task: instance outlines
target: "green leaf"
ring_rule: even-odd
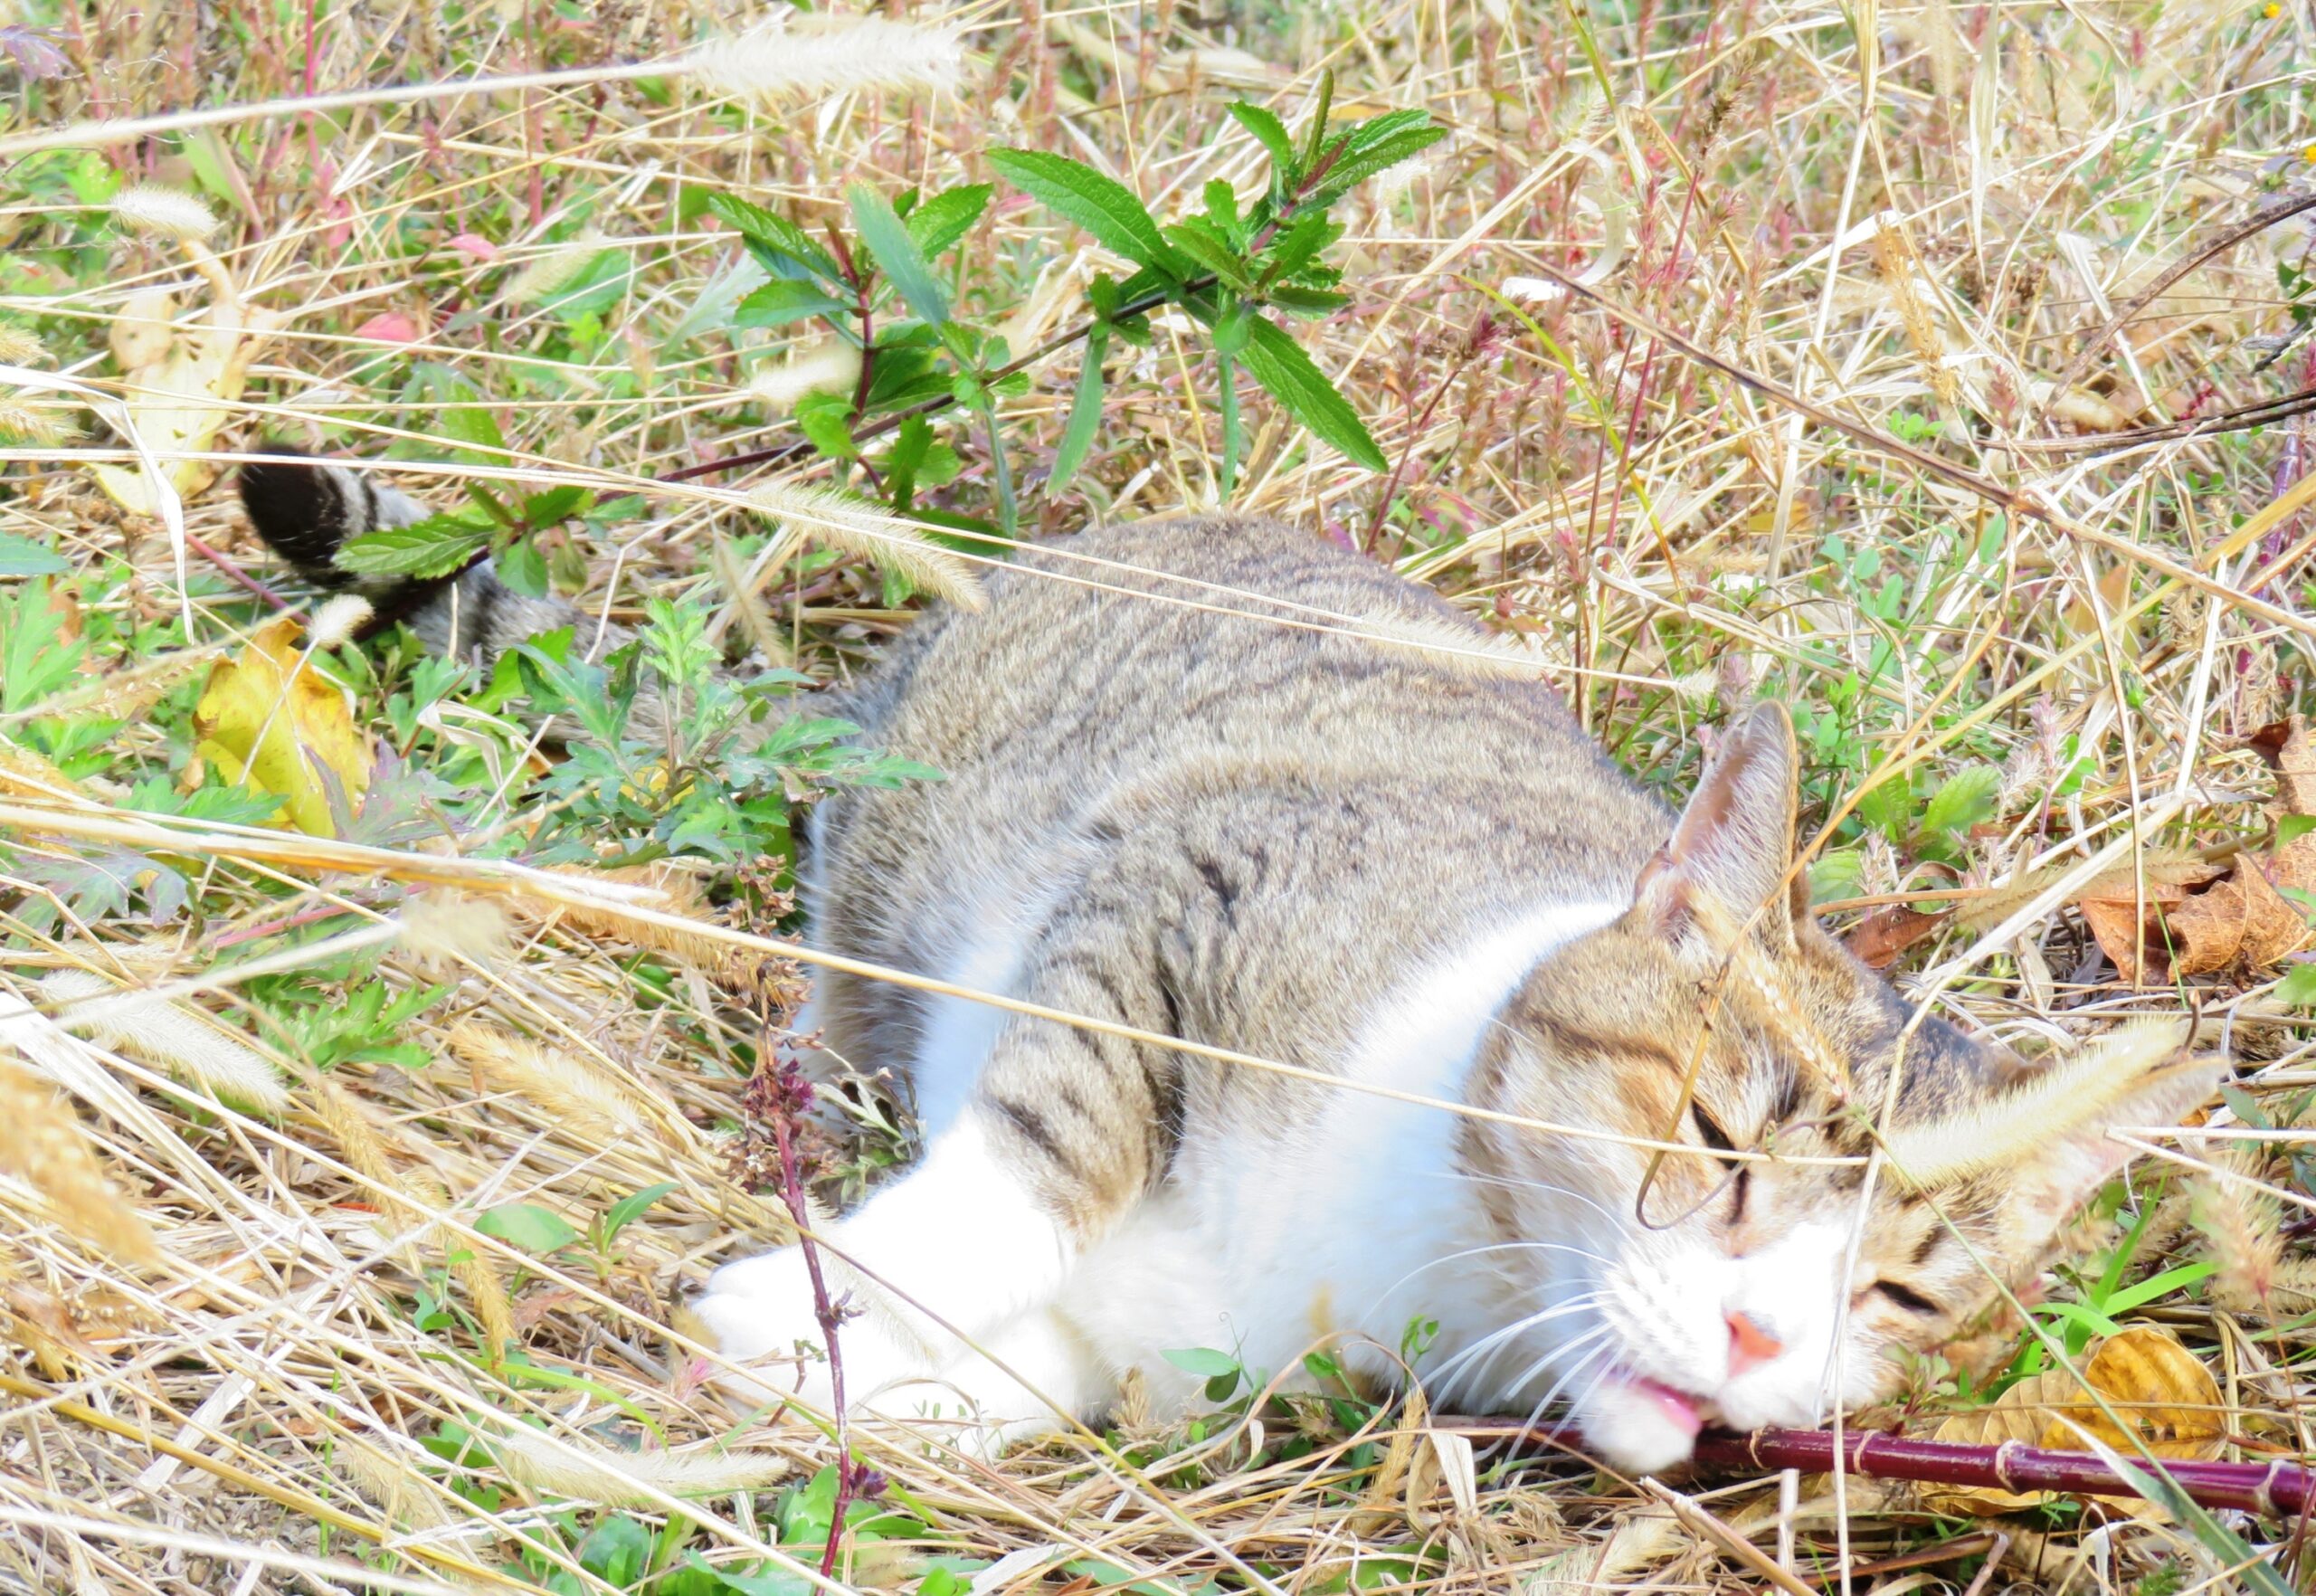
[[[1239,375],[1232,350],[1223,347],[1226,331],[1243,347],[1245,337],[1243,329],[1250,319],[1242,304],[1217,326],[1219,405],[1223,444],[1218,487],[1220,500],[1227,505],[1236,489],[1239,462],[1244,453],[1244,439],[1238,387]]]
[[[1207,218],[1217,227],[1228,233],[1240,227],[1240,215],[1235,190],[1229,182],[1219,178],[1211,180],[1205,185],[1203,196]]]
[[[834,285],[844,283],[844,275],[831,256],[793,222],[730,195],[715,195],[706,202],[706,208],[747,238]]]
[[[532,1252],[550,1253],[580,1240],[579,1232],[555,1212],[538,1205],[517,1202],[498,1205],[478,1215],[474,1228],[479,1232]]]
[[[1180,261],[1143,203],[1123,185],[1084,164],[1060,156],[1033,150],[999,149],[989,152],[990,164],[1010,182],[1077,224],[1115,252],[1143,266],[1176,278],[1184,275]]]
[[[1225,108],[1235,119],[1259,141],[1269,153],[1277,180],[1282,184],[1291,184],[1299,174],[1291,137],[1281,119],[1267,109],[1244,101],[1237,101]]]
[[[451,512],[432,516],[407,526],[380,529],[352,539],[341,546],[333,562],[342,569],[359,574],[430,578],[447,575],[463,565],[488,546],[491,528],[469,512]]]
[[[1968,767],[1948,779],[1933,794],[1924,812],[1922,830],[1928,838],[1963,837],[1973,827],[1992,816],[2002,780],[1999,769],[1983,765]]]
[[[1087,341],[1069,415],[1045,488],[1049,497],[1061,491],[1081,466],[1096,434],[1102,419],[1103,366],[1108,346],[1108,329],[1097,326]]]
[[[908,229],[882,194],[864,184],[851,184],[846,192],[860,238],[914,313],[928,325],[940,326],[949,320],[949,305],[944,290],[919,250]]]
[[[1304,271],[1321,251],[1342,235],[1343,227],[1330,220],[1324,211],[1313,210],[1299,216],[1277,237],[1264,253],[1262,262],[1266,277],[1290,281]]]
[[[547,590],[547,573],[545,560],[533,539],[523,536],[515,539],[494,556],[494,572],[510,589],[526,597],[538,599],[546,596]]]
[[[812,393],[798,400],[793,413],[795,423],[818,452],[831,459],[855,459],[859,452],[850,432],[851,396]]]
[[[1445,137],[1448,129],[1438,127],[1421,127],[1404,131],[1359,152],[1345,149],[1305,197],[1305,204],[1323,206],[1330,204],[1369,177],[1415,157]],[[1403,113],[1421,117],[1423,112]]]
[[[67,613],[50,604],[50,583],[37,577],[17,592],[13,604],[0,604],[0,711],[14,712],[41,702],[74,677],[85,651],[85,644],[63,636]]]
[[[678,1189],[679,1182],[666,1181],[649,1186],[616,1202],[605,1211],[603,1222],[603,1239],[607,1243],[617,1236],[620,1231],[647,1211],[660,1199]]]
[[[1350,295],[1338,292],[1289,286],[1274,286],[1263,295],[1267,303],[1299,318],[1309,319],[1323,318],[1352,303]]]
[[[2273,995],[2281,1002],[2288,1005],[2303,1008],[2316,1008],[2316,963],[2302,963],[2292,966],[2274,988]]]
[[[928,260],[935,259],[957,242],[979,221],[994,192],[992,185],[977,184],[952,188],[920,204],[906,217],[906,226],[921,254]]]
[[[0,577],[26,577],[63,574],[71,568],[69,561],[40,545],[14,534],[0,533]]]
[[[522,520],[533,527],[547,527],[593,508],[595,497],[592,490],[575,485],[562,484],[527,497],[522,500]]]
[[[1235,289],[1245,290],[1252,287],[1252,279],[1234,247],[1214,224],[1201,217],[1191,217],[1164,229],[1167,239],[1184,255]]]
[[[1908,780],[1902,775],[1884,780],[1858,797],[1854,812],[1866,824],[1881,831],[1894,842],[1903,843],[1909,836],[1913,795]]]
[[[1273,322],[1257,317],[1249,327],[1249,340],[1240,357],[1258,383],[1297,421],[1320,440],[1371,470],[1384,470],[1387,461],[1361,419],[1291,336]]]
[[[1215,322],[1211,330],[1217,353],[1227,358],[1238,356],[1244,350],[1251,336],[1252,313],[1242,300],[1231,304]]]
[[[2101,1302],[2099,1306],[2111,1316],[2122,1315],[2212,1276],[2218,1269],[2216,1263],[2207,1261],[2175,1266],[2135,1285],[2114,1292]]]
[[[1239,1373],[1241,1366],[1236,1356],[1210,1347],[1162,1350],[1162,1354],[1170,1363],[1202,1379]]]
[[[1334,84],[1332,67],[1322,70],[1315,109],[1306,128],[1304,165],[1305,171],[1315,161],[1326,142]]]
[[[577,1551],[578,1562],[591,1573],[617,1589],[625,1590],[641,1578],[649,1564],[654,1544],[653,1535],[634,1519],[624,1515],[610,1515],[600,1520],[581,1543]]]
[[[2277,848],[2286,847],[2316,829],[2316,815],[2285,814],[2277,821]]]
[[[776,327],[818,316],[838,320],[851,308],[823,291],[816,283],[798,279],[775,278],[741,298],[734,310],[734,326],[743,328]]]
[[[504,438],[477,385],[450,366],[426,362],[413,370],[413,385],[444,436],[478,452],[486,463],[500,463],[507,451]]]

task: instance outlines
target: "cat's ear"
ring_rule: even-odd
[[[1768,700],[1755,705],[1727,730],[1721,750],[1680,817],[1673,835],[1643,870],[1636,885],[1636,906],[1670,931],[1685,926],[1697,911],[1699,896],[1774,945],[1791,940],[1797,904],[1806,908],[1806,898],[1788,885],[1794,863],[1798,761],[1792,726],[1783,705]]]

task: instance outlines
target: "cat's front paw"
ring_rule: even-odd
[[[688,1305],[693,1320],[735,1370],[719,1368],[713,1377],[727,1392],[743,1401],[761,1404],[793,1399],[823,1414],[834,1407],[834,1372],[809,1271],[801,1248],[790,1248],[735,1261],[715,1270],[705,1291]],[[900,1334],[887,1314],[866,1308],[840,1280],[824,1274],[826,1287],[840,1317],[835,1335],[850,1404],[856,1407],[893,1382],[932,1374],[930,1354]]]

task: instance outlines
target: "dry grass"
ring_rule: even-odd
[[[0,1009],[11,1173],[0,1181],[0,1584],[42,1591],[615,1589],[574,1558],[596,1504],[794,1591],[818,1548],[778,1544],[779,1460],[805,1477],[834,1454],[812,1428],[746,1424],[709,1390],[669,1314],[707,1264],[787,1220],[729,1177],[758,989],[790,979],[724,938],[625,917],[617,897],[761,930],[653,883],[527,878],[407,836],[366,852],[218,823],[121,833],[128,775],[184,769],[192,685],[261,615],[202,548],[275,580],[206,470],[186,480],[183,526],[117,508],[87,466],[139,460],[113,432],[116,328],[234,284],[264,337],[213,455],[273,435],[369,455],[444,434],[457,408],[397,399],[413,359],[462,373],[506,428],[508,454],[413,472],[447,499],[462,476],[643,494],[636,517],[556,551],[556,570],[628,621],[642,594],[682,594],[823,677],[850,670],[905,621],[866,565],[748,570],[747,478],[664,484],[665,471],[765,443],[788,343],[694,314],[736,252],[679,195],[731,189],[808,219],[840,217],[841,186],[979,179],[987,146],[1024,143],[1102,159],[1167,215],[1258,166],[1222,105],[1243,94],[1296,118],[1329,67],[1344,112],[1427,106],[1454,138],[1347,207],[1349,312],[1304,333],[1400,469],[1392,504],[1372,475],[1312,450],[1257,395],[1238,503],[1374,549],[1527,644],[1618,755],[1653,781],[1684,782],[1720,708],[1762,684],[1811,711],[1813,822],[1913,784],[1896,822],[1831,837],[1819,889],[1842,926],[1889,902],[1989,901],[1908,956],[1911,993],[2026,1051],[2188,1009],[2248,1063],[2226,1116],[2293,1124],[2315,1085],[2299,1022],[2256,969],[2136,991],[2100,958],[2066,902],[2099,872],[2262,832],[2270,777],[2244,739],[2303,700],[2311,637],[2302,423],[2084,451],[2106,434],[2291,394],[2316,378],[2302,347],[2262,372],[2245,343],[2293,327],[2278,276],[2308,245],[2299,221],[2255,231],[2172,282],[2163,271],[2307,171],[2307,7],[2176,5],[1592,9],[1589,40],[1544,0],[1211,7],[965,7],[960,91],[928,100],[861,90],[721,106],[704,89],[581,74],[541,87],[230,121],[34,157],[0,176],[0,354],[27,371],[0,399],[0,562],[24,539],[64,553],[82,586],[71,623],[113,641],[43,706],[113,724],[98,743],[41,754],[21,710],[0,717]],[[1233,1428],[1203,1443],[1126,1430],[1131,1457],[1060,1447],[995,1466],[874,1450],[922,1524],[839,1569],[857,1585],[913,1582],[940,1555],[1006,1560],[992,1589],[1137,1580],[1147,1589],[1747,1589],[1849,1577],[1891,1594],[1963,1582],[1994,1540],[1863,1481],[1739,1481],[1678,1506],[1575,1465],[1461,1479],[1444,1443],[1343,1432],[1315,1413],[1300,1457]],[[230,3],[52,14],[62,74],[14,93],[7,131],[479,72],[514,74],[670,56],[751,19],[706,0],[603,5],[262,7]],[[2186,1260],[2224,1267],[2148,1306],[2220,1375],[2232,1456],[2309,1456],[2310,1166],[2273,1143],[2238,1145],[2219,1173],[2140,1188],[2156,1207],[2131,1278]],[[1163,319],[1154,349],[1125,362],[1095,455],[1065,495],[1024,497],[1039,528],[1210,503],[1219,448],[1210,357]],[[2010,1522],[1978,1589],[2228,1590],[2245,1577],[2175,1525],[2066,1510]],[[1026,349],[1067,323],[1096,252],[1035,207],[1001,207],[968,244],[968,301]],[[403,882],[449,879],[507,902],[506,942],[460,950],[393,930],[317,946],[396,915]],[[319,970],[293,990],[229,972],[104,1028],[49,1017],[58,998],[206,978],[244,942]],[[74,884],[137,845],[185,877],[200,917],[76,911]],[[584,1230],[617,1198],[666,1182],[669,1192],[614,1239],[539,1256],[476,1226],[486,1211],[531,1203]],[[220,225],[188,267],[188,215],[130,233],[106,219],[101,175],[204,189]],[[1802,398],[1813,418],[1534,283],[1550,267]],[[284,1019],[445,985],[384,1049],[331,1052]],[[1974,765],[2000,772],[1998,800],[1959,851],[1907,831],[1930,792]],[[1020,469],[1052,456],[1076,369],[1062,355],[1007,410]],[[626,274],[582,327],[553,308],[554,285],[608,257]],[[2002,512],[1939,461],[2045,506],[2056,520]],[[262,1100],[218,1096],[221,1031]],[[2209,1141],[2186,1138],[2149,1171],[2208,1168]],[[1924,1427],[1951,1399],[1929,1383],[1899,1420]]]

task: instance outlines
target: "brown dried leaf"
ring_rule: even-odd
[[[2173,939],[2173,973],[2179,975],[2204,974],[2239,963],[2254,967],[2272,965],[2307,944],[2309,928],[2302,915],[2271,885],[2253,855],[2238,855],[2233,873],[2170,910],[2166,917]]]
[[[1943,915],[1920,913],[1900,905],[1885,908],[1864,919],[1845,939],[1849,951],[1870,967],[1878,970],[1885,968],[1909,948],[1936,932],[1949,917]]]
[[[2253,733],[2246,742],[2276,771],[2276,807],[2283,813],[2316,814],[2316,736],[2306,716],[2294,714],[2287,720],[2272,723]]]
[[[2135,897],[2129,866],[2104,873],[2083,888],[2076,903],[2097,943],[2126,981],[2144,976],[2157,983],[2235,966],[2270,966],[2308,944],[2306,918],[2270,882],[2257,856],[2244,852],[2225,867],[2180,859],[2146,860],[2143,890]],[[2311,848],[2302,862],[2316,882],[2316,848]]]
[[[2168,975],[2169,963],[2162,926],[2162,910],[2186,901],[2187,887],[2176,881],[2160,880],[2150,870],[2142,891],[2135,895],[2129,879],[2111,884],[2112,877],[2102,877],[2077,899],[2077,906],[2098,944],[2125,980],[2137,979],[2144,964],[2151,979],[2160,981]]]
[[[2007,1391],[1993,1404],[1950,1416],[1932,1433],[1936,1441],[1994,1447],[2008,1442],[2027,1447],[2040,1446],[2050,1425],[2083,1394],[2074,1378],[2064,1371],[2054,1371],[2026,1379]],[[1934,1511],[1979,1516],[2019,1510],[2045,1499],[2045,1493],[2015,1493],[1991,1487],[1948,1486],[1924,1491],[1925,1504]]]
[[[2169,1329],[2135,1325],[2102,1343],[2083,1366],[2082,1382],[2065,1371],[2051,1371],[2020,1382],[1987,1407],[1949,1416],[1932,1434],[1935,1440],[1994,1447],[2007,1442],[2054,1450],[2090,1451],[2092,1439],[2128,1458],[2138,1456],[2141,1445],[2159,1458],[2198,1458],[2216,1456],[2226,1438],[2225,1406],[2213,1376]],[[2015,1511],[2047,1500],[2047,1493],[2016,1493],[1991,1487],[1941,1486],[1924,1492],[1924,1502],[1934,1511],[1981,1516]],[[2095,1392],[2137,1435],[2126,1435],[2090,1397]]]
[[[2226,1436],[2226,1405],[2214,1377],[2167,1327],[2133,1325],[2101,1344],[2084,1367],[2084,1383],[2105,1397],[2120,1419],[2138,1433],[2130,1437],[2093,1403],[2074,1405],[2045,1430],[2040,1444],[2050,1450],[2087,1450],[2074,1426],[2129,1458],[2142,1445],[2160,1458],[2197,1458],[2216,1457]]]

